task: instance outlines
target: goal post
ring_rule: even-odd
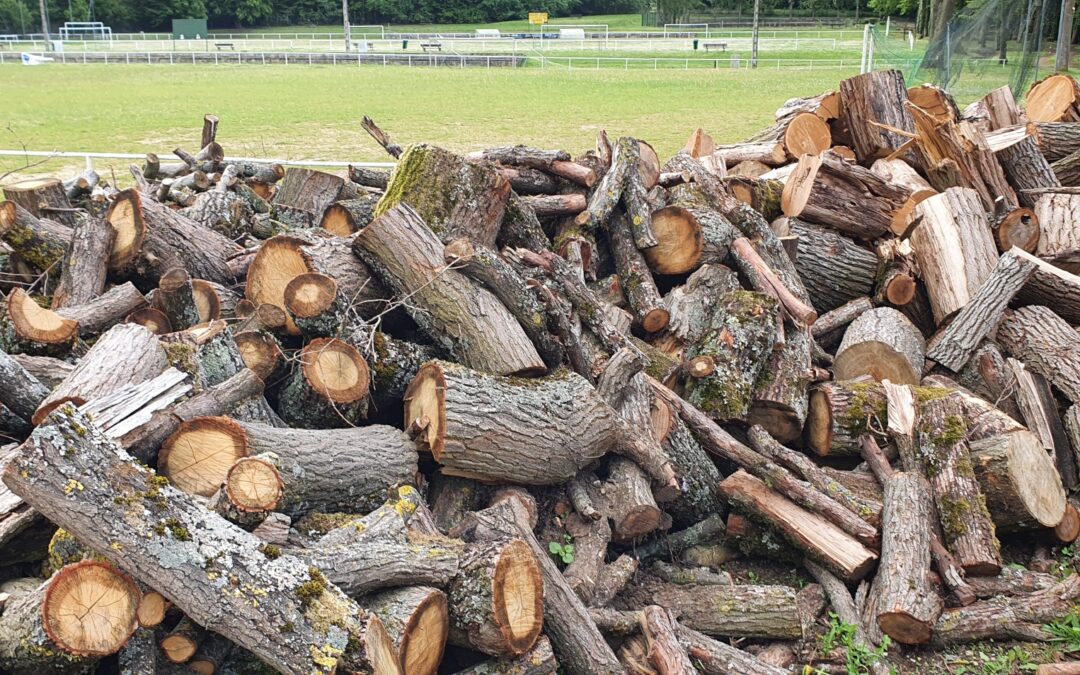
[[[548,35],[557,35],[561,36],[563,30],[580,30],[584,32],[584,37],[579,39],[590,39],[590,33],[597,34],[602,34],[605,46],[609,43],[609,24],[560,24],[550,23],[545,25],[541,24],[539,27],[541,36]]]
[[[705,38],[709,37],[709,23],[666,23],[664,26],[664,37],[667,38],[672,35],[689,34],[698,34],[703,33]]]

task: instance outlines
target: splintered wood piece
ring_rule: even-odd
[[[1077,107],[1080,102],[1080,87],[1072,76],[1066,73],[1051,75],[1032,85],[1027,94],[1025,111],[1029,120],[1033,122],[1080,122],[1080,112]]]
[[[240,459],[248,455],[246,436],[241,427],[235,422],[225,417],[207,418],[192,419],[181,425],[177,431],[166,440],[161,449],[158,461],[158,471],[183,492],[208,497],[212,496],[225,480],[231,467]]]
[[[400,656],[402,671],[411,675],[435,675],[442,660],[450,624],[448,604],[446,594],[437,589],[423,586],[411,586],[387,591],[364,597],[363,604],[381,619]]]
[[[40,306],[21,288],[14,288],[7,297],[7,315],[18,336],[29,341],[46,344],[63,344],[72,340],[77,333],[78,323],[71,319],[66,319],[55,312]]]
[[[921,334],[907,318],[897,310],[886,307],[878,307],[862,314],[847,329],[834,361],[834,375],[837,380],[851,380],[866,375],[877,381],[888,380],[902,384],[919,384],[923,367],[925,344]]]
[[[925,84],[907,89],[907,96],[911,103],[926,111],[940,122],[956,122],[960,117],[958,108],[952,95],[940,88],[930,84]]]

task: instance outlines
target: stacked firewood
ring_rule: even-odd
[[[583,156],[515,145],[461,155],[427,144],[400,145],[367,117],[362,126],[398,161],[392,173],[352,168],[347,175],[225,159],[214,115],[205,117],[199,151],[131,167],[136,186],[120,192],[89,172],[69,182],[38,178],[7,186],[0,208],[0,281],[6,294],[0,324],[0,461],[0,575],[0,670],[13,673],[158,672],[409,673],[778,673],[838,668],[845,655],[815,649],[826,608],[850,625],[861,648],[944,646],[987,639],[1050,640],[1044,625],[1067,614],[1080,594],[1080,576],[1047,575],[1046,551],[1080,535],[1080,517],[1068,497],[1080,482],[1080,237],[1074,221],[1080,198],[1080,87],[1063,75],[1038,83],[1021,111],[1006,87],[961,112],[947,92],[930,86],[907,89],[900,72],[883,70],[844,80],[838,91],[785,103],[773,126],[743,143],[719,146],[701,129],[666,162],[644,140],[601,134]],[[724,567],[736,559],[801,566],[810,585],[736,583]]]

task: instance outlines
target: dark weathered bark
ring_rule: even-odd
[[[614,148],[610,167],[593,189],[589,199],[587,209],[576,217],[575,221],[589,229],[594,230],[598,228],[605,222],[621,199],[626,186],[627,177],[631,171],[636,171],[640,153],[637,141],[629,137],[622,137],[617,140]]]
[[[1075,275],[1044,261],[1036,261],[1037,269],[1017,297],[1017,303],[1021,305],[1044,305],[1052,307],[1057,314],[1071,323],[1080,325],[1080,276]]]
[[[538,251],[550,249],[552,244],[539,221],[535,212],[516,193],[512,192],[506,208],[496,242],[500,250],[505,247],[522,248]]]
[[[906,104],[908,97],[903,75],[899,70],[887,70],[867,73],[840,81],[840,92],[844,117],[853,141],[853,147],[860,161],[867,163],[873,160],[890,155],[901,147],[909,139],[878,124],[908,132],[915,130]]]
[[[104,289],[108,269],[107,262],[113,247],[114,232],[103,219],[88,217],[80,222],[73,230],[71,242],[66,250],[59,286],[54,294],[51,307],[54,309],[85,304],[100,295]]]
[[[830,343],[839,342],[842,336],[842,329],[874,306],[869,297],[864,296],[852,300],[828,312],[821,315],[811,328],[811,335],[825,347]]]
[[[946,610],[939,619],[934,630],[934,645],[942,646],[991,639],[1001,640],[1046,641],[1053,637],[1040,627],[1068,614],[1080,591],[1080,576],[1072,575],[1052,587],[1029,594],[1013,597],[1002,596],[978,602],[966,607]],[[1004,616],[1010,617],[1010,621],[1001,621]]]
[[[360,185],[385,190],[389,180],[390,170],[372,169],[350,165],[348,168],[348,174],[349,180]]]
[[[85,304],[74,306],[67,306],[56,311],[56,315],[63,319],[76,321],[78,325],[77,331],[80,336],[87,336],[103,332],[109,327],[122,321],[128,315],[146,305],[146,299],[130,281],[115,286]]]
[[[652,333],[662,330],[667,326],[669,319],[668,310],[663,307],[663,303],[646,262],[635,243],[628,216],[617,214],[608,220],[607,228],[609,243],[614,259],[616,269],[629,306],[635,317],[635,321],[644,331]]]
[[[545,365],[525,333],[507,309],[489,292],[453,270],[445,268],[442,245],[416,212],[406,204],[387,211],[356,235],[353,248],[398,295],[409,297],[406,309],[438,346],[461,360],[464,365],[500,374],[535,373],[545,369]]]
[[[1034,206],[1034,199],[1026,194],[1023,190],[1061,186],[1061,182],[1045,157],[1040,151],[1034,135],[1026,135],[1021,140],[1002,148],[995,149],[994,153],[1001,165],[1010,184],[1016,191],[1020,205],[1030,207]]]
[[[49,389],[14,359],[5,352],[0,351],[0,402],[14,413],[26,421],[30,421],[41,403],[49,394]]]
[[[355,667],[397,673],[396,655],[381,623],[296,559],[286,556],[269,563],[258,539],[212,514],[186,494],[162,484],[98,431],[86,417],[70,407],[49,417],[4,473],[4,482],[40,511],[138,579],[174,599],[181,610],[198,623],[253,651],[263,660],[284,673],[334,672],[339,656]],[[224,573],[234,576],[238,594],[220,592]],[[251,602],[266,592],[275,602]],[[229,569],[216,568],[218,560],[230,560]],[[334,629],[324,621],[328,611],[335,619]],[[291,631],[280,630],[287,623]]]
[[[346,190],[351,192],[353,186],[339,176],[320,171],[297,167],[287,169],[272,202],[271,214],[273,218],[294,228],[311,228],[319,225],[327,208],[337,200],[346,198],[351,195],[342,195]]]
[[[812,375],[812,339],[808,330],[795,327],[786,331],[783,345],[773,350],[756,382],[748,422],[760,425],[783,443],[790,443],[798,440],[804,427],[809,405],[809,387]]]
[[[73,235],[72,229],[65,225],[46,218],[40,218],[20,204],[14,201],[0,202],[0,238],[26,261],[43,271],[51,269],[56,275],[60,273],[60,266]]]
[[[496,659],[479,663],[463,670],[457,671],[456,675],[553,675],[558,667],[550,640],[542,634],[531,650],[522,655],[515,658]]]
[[[795,266],[809,294],[814,307],[820,313],[828,312],[854,299],[871,294],[879,266],[878,258],[873,252],[859,246],[851,239],[792,218],[787,219],[791,234],[798,236],[798,254],[795,260]]]
[[[1047,307],[1033,305],[1007,313],[998,330],[998,338],[1002,345],[1011,355],[1025,363],[1029,368],[1045,377],[1072,402],[1080,402],[1080,344],[1077,340],[1076,332],[1060,317]]]
[[[1080,272],[1080,234],[1076,233],[1075,223],[1080,211],[1080,195],[1048,193],[1037,197],[1034,207],[1041,233],[1035,253],[1038,257],[1048,261],[1074,274]]]
[[[676,635],[677,624],[671,611],[655,605],[649,605],[642,610],[639,619],[642,633],[646,639],[649,661],[661,675],[692,675],[696,672],[685,649],[680,644]]]

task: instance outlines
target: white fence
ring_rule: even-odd
[[[524,65],[528,57],[508,55],[466,55],[433,53],[423,54],[358,54],[327,52],[178,52],[167,51],[163,52],[35,52],[30,55],[57,64],[151,65],[155,64],[176,65],[326,65],[357,66],[366,65],[420,67],[449,67],[516,68]],[[0,52],[0,64],[21,64],[21,54]]]
[[[145,160],[147,154],[86,152],[78,151],[50,151],[0,150],[0,157],[43,158],[47,161],[53,159],[79,158],[84,160],[87,169],[93,169],[93,160],[98,159],[116,159]],[[330,160],[287,159],[243,157],[226,157],[223,162],[252,162],[276,164],[287,166],[342,168],[350,166],[377,169],[389,169],[395,166],[395,162],[369,162]],[[163,157],[168,153],[163,152],[159,155]]]

